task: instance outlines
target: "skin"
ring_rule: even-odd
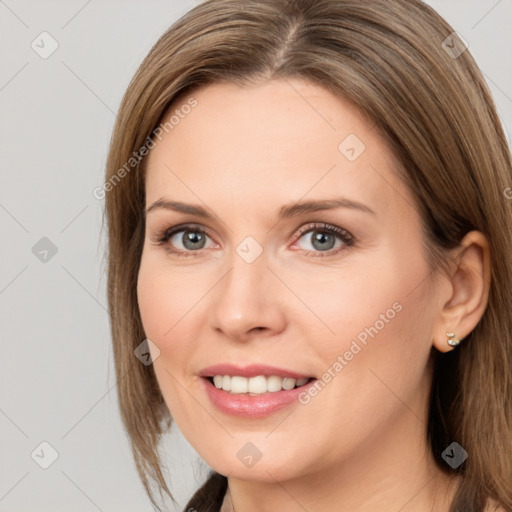
[[[376,129],[351,104],[316,85],[297,79],[268,81],[245,87],[220,82],[193,91],[198,105],[159,141],[149,156],[146,184],[146,207],[163,198],[203,206],[216,216],[212,220],[157,207],[147,214],[146,233],[138,281],[138,301],[146,335],[160,350],[153,366],[167,406],[183,434],[209,466],[226,476],[236,511],[327,511],[367,512],[377,510],[409,512],[447,511],[457,485],[435,466],[426,440],[427,406],[432,379],[431,350],[449,351],[446,333],[452,330],[461,340],[475,328],[487,305],[489,274],[489,249],[484,235],[471,231],[455,252],[451,273],[435,280],[423,254],[420,219],[413,196],[395,174],[399,165]],[[197,374],[204,367],[221,362],[271,364],[320,378],[360,333],[374,323],[397,302],[401,308],[307,405],[297,404],[259,419],[238,418],[219,411],[209,400]],[[283,205],[303,200],[331,199],[339,195],[369,206],[373,214],[346,207],[308,213],[278,221],[277,213]],[[340,240],[325,246],[330,255],[312,243],[312,232],[296,235],[298,228],[316,223],[329,223],[347,230],[357,241],[350,247]],[[196,223],[207,231],[206,245],[201,250],[188,249],[182,243],[183,231],[161,246],[155,243],[159,231],[185,223]],[[349,161],[337,147],[350,134],[355,134],[367,147],[355,161]],[[254,238],[264,251],[253,263],[247,263],[235,250],[248,235]],[[263,454],[255,465],[246,468],[236,453],[250,441]],[[188,253],[188,258],[168,252],[171,247]]]

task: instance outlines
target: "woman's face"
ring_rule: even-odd
[[[428,364],[439,301],[423,251],[420,221],[413,197],[396,175],[397,164],[378,132],[352,105],[318,86],[296,79],[243,87],[221,82],[197,90],[193,95],[198,104],[191,109],[173,105],[181,113],[149,154],[146,187],[146,233],[138,281],[138,298],[145,334],[153,344],[154,370],[170,413],[186,438],[208,464],[223,475],[265,481],[284,480],[342,466],[346,462],[354,473],[357,464],[418,450],[418,440],[424,438],[431,373]],[[294,385],[293,376],[312,379],[296,391],[285,389]],[[157,244],[159,235],[173,227],[180,227],[164,242]],[[216,388],[203,374],[220,376],[214,380],[235,392]],[[259,395],[240,394],[246,384]],[[229,367],[207,370],[214,365],[234,365]]]

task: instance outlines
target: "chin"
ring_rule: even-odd
[[[303,468],[297,466],[297,454],[301,450],[290,450],[295,453],[295,457],[291,452],[288,457],[281,453],[276,457],[263,454],[258,455],[254,448],[248,442],[233,452],[233,456],[228,456],[227,450],[218,455],[212,454],[207,457],[203,456],[203,460],[213,469],[220,474],[236,479],[270,483],[275,483],[276,480],[280,481],[284,481],[296,478],[303,472]],[[274,447],[270,453],[276,453],[277,449]],[[301,456],[303,464],[305,460]],[[253,452],[252,456],[248,454]]]

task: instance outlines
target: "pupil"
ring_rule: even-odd
[[[312,245],[317,249],[324,250],[328,250],[334,247],[334,236],[331,234],[323,232],[316,232],[316,234],[313,234],[313,238]],[[320,245],[316,245],[317,242]]]
[[[186,231],[183,236],[183,243],[186,248],[191,249],[197,249],[197,248],[201,249],[204,245],[204,236],[196,232],[190,231]],[[198,244],[200,245],[195,245]]]

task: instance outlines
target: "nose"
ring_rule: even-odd
[[[211,328],[236,341],[245,341],[256,335],[263,336],[270,336],[284,330],[286,322],[282,299],[284,290],[279,290],[280,282],[273,273],[266,265],[266,260],[262,255],[250,264],[234,253],[230,269],[212,291],[213,297],[209,314],[209,321]]]

